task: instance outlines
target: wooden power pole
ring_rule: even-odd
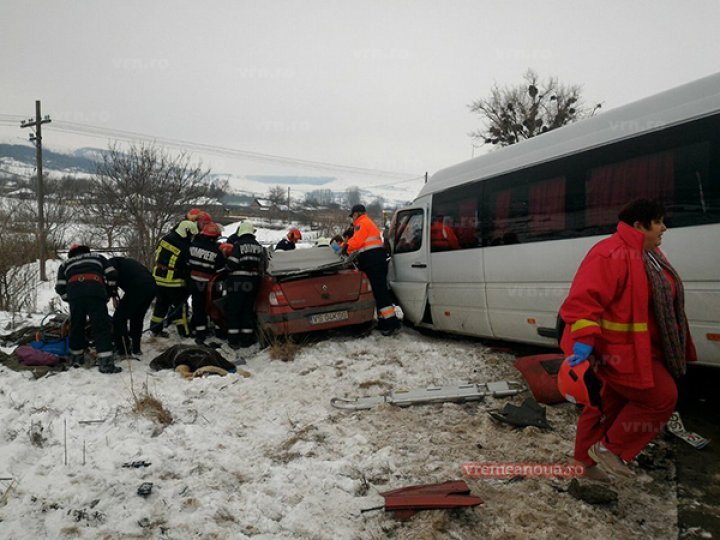
[[[41,104],[40,100],[36,100],[36,118],[21,122],[21,128],[30,127],[35,129],[35,133],[30,135],[30,139],[36,146],[37,195],[38,209],[38,231],[40,278],[41,281],[47,281],[46,268],[46,249],[44,207],[44,194],[42,160],[42,133],[41,128],[42,124],[52,122],[48,114],[44,119],[41,115]]]

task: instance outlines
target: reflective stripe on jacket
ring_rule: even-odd
[[[185,287],[188,274],[188,260],[189,242],[173,231],[162,238],[155,252],[155,263],[153,267],[152,273],[155,280],[158,285],[164,287]]]
[[[362,214],[353,222],[354,230],[354,234],[347,242],[347,253],[358,253],[372,249],[384,247],[380,231],[367,214]]]

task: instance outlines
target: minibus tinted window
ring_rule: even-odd
[[[424,213],[422,209],[414,209],[412,210],[402,211],[397,214],[394,238],[394,253],[406,253],[419,250],[422,245],[422,238]]]

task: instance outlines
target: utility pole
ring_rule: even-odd
[[[290,223],[290,207],[291,197],[290,193],[291,189],[289,185],[288,187],[288,193],[287,205],[288,207],[287,216],[288,226]]]
[[[30,141],[34,142],[36,149],[37,192],[38,212],[38,229],[39,249],[40,281],[47,281],[46,269],[45,236],[44,201],[43,171],[42,166],[42,137],[41,126],[43,124],[52,122],[48,114],[43,119],[41,116],[41,104],[40,100],[36,100],[35,104],[36,114],[35,119],[29,119],[20,123],[22,128],[31,127],[35,127],[35,133],[30,135]]]

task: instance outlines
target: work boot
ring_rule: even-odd
[[[122,368],[114,365],[114,359],[112,355],[98,358],[98,368],[99,372],[106,374],[112,374],[121,372]]]
[[[588,454],[598,465],[602,470],[614,477],[621,478],[634,478],[636,475],[625,463],[621,458],[613,453],[604,446],[600,440],[588,449]]]
[[[71,367],[75,368],[84,367],[85,363],[85,357],[84,353],[80,354],[73,354],[71,357]]]
[[[400,330],[401,324],[397,317],[392,317],[388,319],[387,318],[385,327],[380,330],[383,336],[392,336]]]
[[[152,335],[155,337],[169,338],[169,334],[167,331],[163,330],[158,330],[160,331],[152,331]]]

